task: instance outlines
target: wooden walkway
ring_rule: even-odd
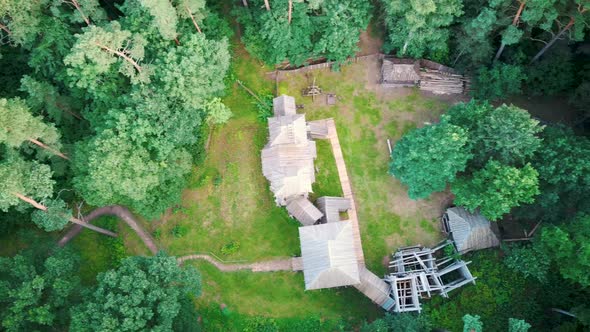
[[[389,297],[389,287],[382,279],[378,277],[366,268],[362,246],[359,224],[356,208],[356,204],[347,170],[333,118],[325,119],[328,130],[328,138],[330,141],[337,168],[344,197],[350,200],[352,208],[348,210],[348,215],[349,219],[352,224],[354,246],[361,277],[361,283],[353,286],[373,301],[387,310],[391,307],[391,301]]]
[[[260,262],[239,264],[228,264],[220,262],[218,259],[206,254],[192,254],[176,258],[179,265],[180,265],[189,260],[205,260],[213,265],[223,272],[228,272],[244,270],[248,270],[254,272],[292,271],[298,271],[302,270],[301,257],[273,260]]]
[[[354,197],[351,186],[341,148],[334,120],[332,117],[325,120],[328,131],[328,138],[330,141],[337,168],[344,197],[350,200],[351,204],[351,209],[347,211],[349,219],[352,224],[354,246],[356,253],[357,260],[359,265],[359,269],[364,269],[365,265],[364,254],[362,248],[360,232]]]

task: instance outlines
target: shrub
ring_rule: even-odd
[[[225,255],[230,255],[235,253],[239,250],[240,246],[240,243],[236,241],[232,241],[222,246],[221,251],[222,254]]]

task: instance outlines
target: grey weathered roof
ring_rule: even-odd
[[[295,114],[291,115],[273,117],[268,119],[269,135],[269,145],[287,144],[304,145],[308,143],[307,128],[304,114]]]
[[[352,227],[350,221],[301,227],[300,226],[299,230],[304,270],[304,277],[306,290],[355,285],[360,283],[359,267],[357,261],[353,244],[353,240]]]
[[[324,214],[323,221],[328,223],[332,222],[336,222],[340,221],[340,212],[344,212],[351,208],[351,204],[349,199],[341,197],[334,197],[324,196],[317,199],[316,203],[318,207]]]
[[[454,241],[458,251],[463,253],[472,250],[482,249],[500,245],[499,239],[493,231],[490,221],[480,214],[472,214],[461,207],[454,207],[447,209],[446,214],[448,218],[448,229]]]
[[[303,197],[299,197],[289,201],[286,207],[287,211],[295,218],[305,226],[308,225],[312,225],[323,216],[320,210],[313,205],[309,200]]]
[[[329,136],[327,121],[324,119],[321,120],[309,121],[308,124],[309,131],[312,138],[317,139],[324,139],[328,138],[328,134]]]
[[[389,296],[390,290],[390,286],[382,279],[378,277],[373,273],[367,269],[363,267],[360,272],[360,279],[361,283],[359,285],[355,285],[355,287],[374,302],[382,306],[385,310],[389,310],[393,307],[394,303],[393,299]]]
[[[404,61],[404,59],[400,59],[392,60],[384,59],[383,62],[381,71],[382,75],[382,83],[417,83],[420,79],[420,69],[419,61],[411,60],[413,61]]]
[[[296,114],[296,109],[295,98],[291,96],[282,95],[273,99],[273,109],[275,116],[293,115]]]
[[[262,151],[261,155],[263,172],[264,176],[270,181],[270,187],[274,194],[278,205],[287,205],[287,199],[302,196],[307,197],[308,193],[312,191],[312,183],[315,182],[314,163],[317,154],[315,142],[308,138],[305,118],[304,114],[295,114],[294,97],[282,96],[273,100],[276,116],[268,119],[269,133],[269,141]]]

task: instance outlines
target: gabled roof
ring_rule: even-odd
[[[291,96],[282,95],[273,99],[273,109],[275,116],[293,115],[296,114],[296,109],[295,98]]]
[[[269,141],[268,145],[293,144],[299,145],[308,143],[307,128],[304,114],[293,114],[295,115],[290,115],[274,117],[268,119],[269,135]]]
[[[263,174],[270,182],[270,187],[274,194],[278,205],[287,205],[287,200],[301,196],[306,197],[312,190],[312,183],[315,182],[314,161],[317,155],[315,142],[309,139],[307,126],[304,114],[295,114],[295,102],[293,97],[287,96],[280,96],[273,100],[275,117],[268,118],[269,134],[269,141],[262,151],[261,155]]]
[[[317,221],[323,216],[322,212],[317,208],[307,199],[303,197],[299,197],[289,201],[286,207],[287,211],[304,226],[309,225],[313,225]]]
[[[472,250],[476,250],[497,246],[501,243],[492,229],[492,223],[480,214],[472,214],[461,207],[453,207],[446,210],[448,230],[454,241],[458,251],[463,253]]]
[[[299,229],[303,262],[305,286],[306,290],[337,287],[352,285],[356,285],[360,283],[359,268],[353,245],[352,225],[349,221],[331,223],[301,227]]]

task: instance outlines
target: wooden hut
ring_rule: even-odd
[[[470,251],[488,248],[500,245],[499,237],[496,234],[498,233],[496,224],[492,223],[480,214],[472,214],[461,207],[453,207],[446,210],[442,218],[443,231],[449,235],[454,242],[458,252],[465,253]]]
[[[286,208],[290,215],[299,221],[302,225],[307,226],[315,224],[318,220],[322,218],[323,216],[322,212],[317,208],[307,199],[303,197],[299,197],[290,200],[286,206]]]
[[[384,59],[382,64],[381,73],[381,85],[385,87],[412,87],[418,85],[420,79],[420,63],[418,60],[408,59]]]
[[[326,223],[335,222],[341,221],[340,214],[342,212],[346,212],[351,208],[351,204],[349,199],[341,197],[334,197],[324,196],[317,199],[316,203],[318,207],[323,214],[322,222]]]
[[[305,286],[306,290],[338,287],[345,286],[356,285],[360,283],[360,279],[359,268],[353,242],[353,235],[352,226],[349,221],[340,222],[301,227],[299,229]]]
[[[270,187],[275,196],[276,203],[281,206],[287,205],[287,200],[299,197],[307,197],[312,190],[312,183],[315,182],[314,161],[317,155],[315,142],[309,139],[307,126],[304,114],[296,114],[295,102],[293,97],[281,96],[273,100],[274,117],[268,119],[269,135],[269,140],[261,153],[263,175],[270,181]]]

